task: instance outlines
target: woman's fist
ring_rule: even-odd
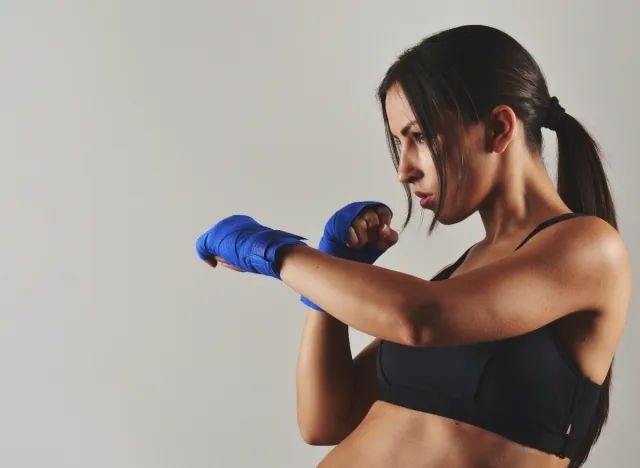
[[[398,233],[390,227],[392,217],[392,213],[390,209],[384,205],[366,208],[356,216],[348,230],[348,241],[347,246],[354,249],[360,249],[366,246],[373,246],[379,250],[384,251],[398,242]]]

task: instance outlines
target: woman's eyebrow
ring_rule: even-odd
[[[407,134],[411,126],[418,122],[416,121],[418,120],[413,120],[404,125],[400,133],[404,136],[406,137]]]

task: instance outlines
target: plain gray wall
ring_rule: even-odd
[[[117,468],[314,467],[329,449],[305,446],[298,434],[295,411],[295,368],[305,309],[294,292],[271,278],[210,269],[198,259],[194,246],[197,236],[227,214],[247,213],[266,225],[299,233],[316,245],[329,215],[354,200],[375,199],[387,202],[396,211],[396,229],[406,214],[404,197],[387,151],[374,89],[397,54],[433,32],[468,22],[498,26],[519,39],[537,58],[561,103],[588,126],[604,149],[623,234],[635,263],[640,262],[637,129],[640,35],[634,2],[564,1],[293,1],[53,1],[1,0],[0,5],[0,199],[1,207],[0,466],[10,468]],[[610,421],[588,467],[637,466],[639,332],[636,298],[617,357]],[[383,256],[379,264],[427,278],[484,235],[477,215],[456,226],[442,227],[427,239],[428,216],[411,224],[396,247]],[[555,136],[545,132],[550,172],[555,168]],[[353,331],[353,350],[358,351],[370,338]]]

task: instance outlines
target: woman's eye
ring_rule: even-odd
[[[426,142],[426,140],[424,134],[421,132],[413,132],[412,135],[414,139],[417,143],[422,144]]]

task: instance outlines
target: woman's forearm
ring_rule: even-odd
[[[349,420],[352,411],[355,387],[355,375],[348,330],[347,326],[328,314],[309,308],[301,341],[296,373],[297,407],[298,426],[304,440],[311,445],[329,445],[341,431],[344,422]]]
[[[316,304],[342,322],[369,335],[402,344],[415,345],[420,339],[413,315],[416,311],[416,302],[419,292],[423,291],[426,281],[413,276],[371,265],[336,258],[304,245],[284,246],[278,253],[281,279],[290,287]]]

